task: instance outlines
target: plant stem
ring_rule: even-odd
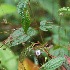
[[[39,30],[39,34],[42,42],[44,42],[43,39],[41,32],[41,31],[38,26],[38,22],[37,24],[35,17],[34,16],[34,14],[31,8],[30,4],[30,0],[29,1],[29,3],[28,4],[32,14],[34,18],[35,24],[36,22],[37,29]]]

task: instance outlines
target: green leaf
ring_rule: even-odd
[[[17,60],[14,54],[13,53],[7,46],[0,42],[0,63],[1,61],[0,68],[4,69],[2,68],[5,68],[7,70],[17,70],[18,67]]]
[[[37,33],[38,32],[34,29],[30,27],[29,28],[27,32],[27,35],[31,37],[32,36],[36,35]]]
[[[16,7],[12,5],[8,4],[1,4],[0,7],[0,17],[5,16],[3,15],[11,14],[16,12]]]
[[[48,29],[52,29],[52,24],[48,24],[46,20],[44,20],[40,22],[40,29],[44,31],[48,31]]]
[[[69,40],[69,38],[66,34],[65,30],[69,31],[69,27],[64,27],[50,23],[48,23],[46,22],[48,21],[44,20],[40,22],[40,29],[43,31],[48,31],[49,30],[54,34],[52,35],[53,39],[53,43],[57,45],[64,46],[68,46]],[[59,43],[60,43],[60,44],[59,45]]]
[[[59,39],[59,35],[55,34],[51,37],[53,37],[53,43],[57,45],[64,46],[68,46],[69,42],[67,35],[66,37],[60,37],[62,36],[61,34]]]
[[[27,32],[27,31],[30,25],[30,15],[28,10],[27,9],[27,2],[26,1],[24,2],[19,2],[18,5],[18,13],[20,14],[22,22],[21,23],[23,28],[26,34]]]
[[[40,70],[54,70],[60,66],[61,66],[64,61],[65,63],[65,58],[61,57],[58,57],[50,60],[46,63],[41,66],[43,67],[40,67]]]
[[[54,49],[55,47],[51,49],[50,48],[49,52],[51,55],[56,56],[61,56],[68,55],[68,51],[67,48],[60,48]],[[57,46],[56,45],[56,47],[57,47]]]
[[[37,34],[37,31],[30,27],[27,32],[27,33],[26,35],[23,28],[20,28],[16,30],[11,34],[10,35],[5,41],[7,45],[14,46],[22,43],[25,42],[33,36]]]

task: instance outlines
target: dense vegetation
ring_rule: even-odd
[[[0,70],[34,70],[70,70],[70,0],[19,0],[0,0]]]

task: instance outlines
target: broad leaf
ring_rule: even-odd
[[[47,62],[48,63],[43,64],[41,68],[39,69],[42,70],[54,70],[63,64],[64,61],[65,63],[65,58],[61,57],[57,57],[57,58],[52,59]]]
[[[6,44],[12,46],[14,46],[22,43],[25,42],[33,36],[37,34],[37,33],[34,29],[30,27],[27,32],[27,33],[26,35],[23,28],[20,28],[16,30],[11,34],[10,35],[5,41]]]
[[[17,60],[14,54],[13,53],[7,46],[0,42],[0,69],[3,68],[1,69],[5,68],[7,70],[17,70]]]
[[[55,47],[51,49],[50,49],[49,53],[54,56],[61,56],[68,55],[68,50],[65,48],[60,48],[54,49]]]

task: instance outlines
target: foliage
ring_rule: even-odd
[[[61,26],[50,23],[49,23],[45,20],[43,21],[41,21],[40,25],[40,29],[44,31],[48,31],[49,30],[53,32],[53,36],[52,34],[53,39],[53,43],[58,45],[59,43],[60,45],[61,46],[68,45],[69,40],[65,33],[65,28]],[[60,30],[60,31],[59,32],[59,30]],[[60,39],[60,40],[59,41],[59,39]]]
[[[22,25],[22,26],[25,32],[27,32],[28,29],[30,25],[30,15],[27,9],[27,2],[25,0],[25,3],[19,2],[18,7],[18,13],[20,14],[22,22],[21,21]]]
[[[50,70],[54,70],[60,66],[62,65],[62,64],[65,60],[65,58],[59,57],[52,59],[43,65],[42,66],[40,69],[41,70],[47,70],[45,69]]]
[[[17,59],[13,52],[5,45],[4,44],[0,42],[0,64],[1,62],[0,66],[0,70],[6,69],[7,70],[17,70],[17,60],[15,59]],[[8,55],[9,55],[9,56],[8,57]]]
[[[67,55],[68,57],[68,52],[67,48],[60,48],[62,47],[55,49],[55,47],[51,49],[50,49],[49,53],[54,56],[60,56],[64,57],[64,55]]]
[[[6,40],[5,38],[0,45],[0,69],[3,70],[3,69],[10,70],[17,70],[17,66],[19,65],[19,69],[20,70],[26,68],[26,70],[47,70],[58,70],[59,68],[63,70],[62,67],[67,69],[68,70],[70,69],[70,51],[69,47],[70,41],[70,23],[69,25],[70,19],[70,7],[62,7],[60,6],[64,5],[65,6],[64,4],[66,1],[56,0],[57,1],[53,0],[21,0],[19,3],[19,0],[13,1],[15,0],[5,0],[3,4],[1,0],[1,4],[2,3],[0,7],[0,17],[1,19],[6,18],[9,20],[7,21],[3,20],[1,23],[1,28],[0,30],[2,34],[4,28],[4,30],[8,29],[7,30],[9,34]],[[16,11],[16,5],[18,2],[17,9]],[[7,32],[5,31],[4,32],[6,36]],[[14,31],[10,31],[10,29],[13,30],[14,28]],[[33,69],[35,65],[36,67],[37,68]],[[39,55],[36,55],[36,51],[37,53]],[[18,14],[15,12],[18,11]],[[14,21],[13,23],[12,25],[12,21]],[[17,58],[19,59],[17,62]],[[20,58],[17,57],[21,56],[20,57]],[[68,3],[69,0],[67,1]],[[23,59],[26,58],[25,60]],[[63,2],[64,2],[63,4],[62,3]],[[22,50],[23,48],[23,52]],[[19,64],[17,63],[19,62]],[[27,66],[28,64],[28,68]],[[33,64],[33,68],[32,66]],[[14,13],[16,14],[13,14]],[[0,36],[1,38],[1,35]],[[14,65],[11,65],[12,64]]]
[[[1,4],[0,9],[0,17],[1,17],[7,14],[15,13],[16,11],[16,7],[12,5],[6,4]]]
[[[39,6],[41,6],[51,14],[52,14],[54,15],[53,16],[55,17],[56,21],[59,21],[57,13],[58,13],[58,8],[59,10],[60,6],[58,6],[58,1],[48,0],[38,0],[38,1],[41,5]],[[54,6],[55,8],[53,8],[53,6],[52,2],[53,4],[54,2]],[[55,13],[53,14],[53,13],[53,9],[54,9]],[[47,4],[46,5],[46,3],[47,3]]]
[[[22,43],[25,42],[33,36],[37,34],[36,30],[35,30],[32,28],[30,26],[27,32],[27,33],[26,35],[23,28],[18,28],[20,29],[16,30],[11,34],[10,35],[7,40],[5,40],[6,45],[10,46],[14,46]]]
[[[68,7],[62,7],[64,8],[60,8],[59,11],[59,15],[65,17],[65,18],[69,18],[70,16],[70,8]]]

